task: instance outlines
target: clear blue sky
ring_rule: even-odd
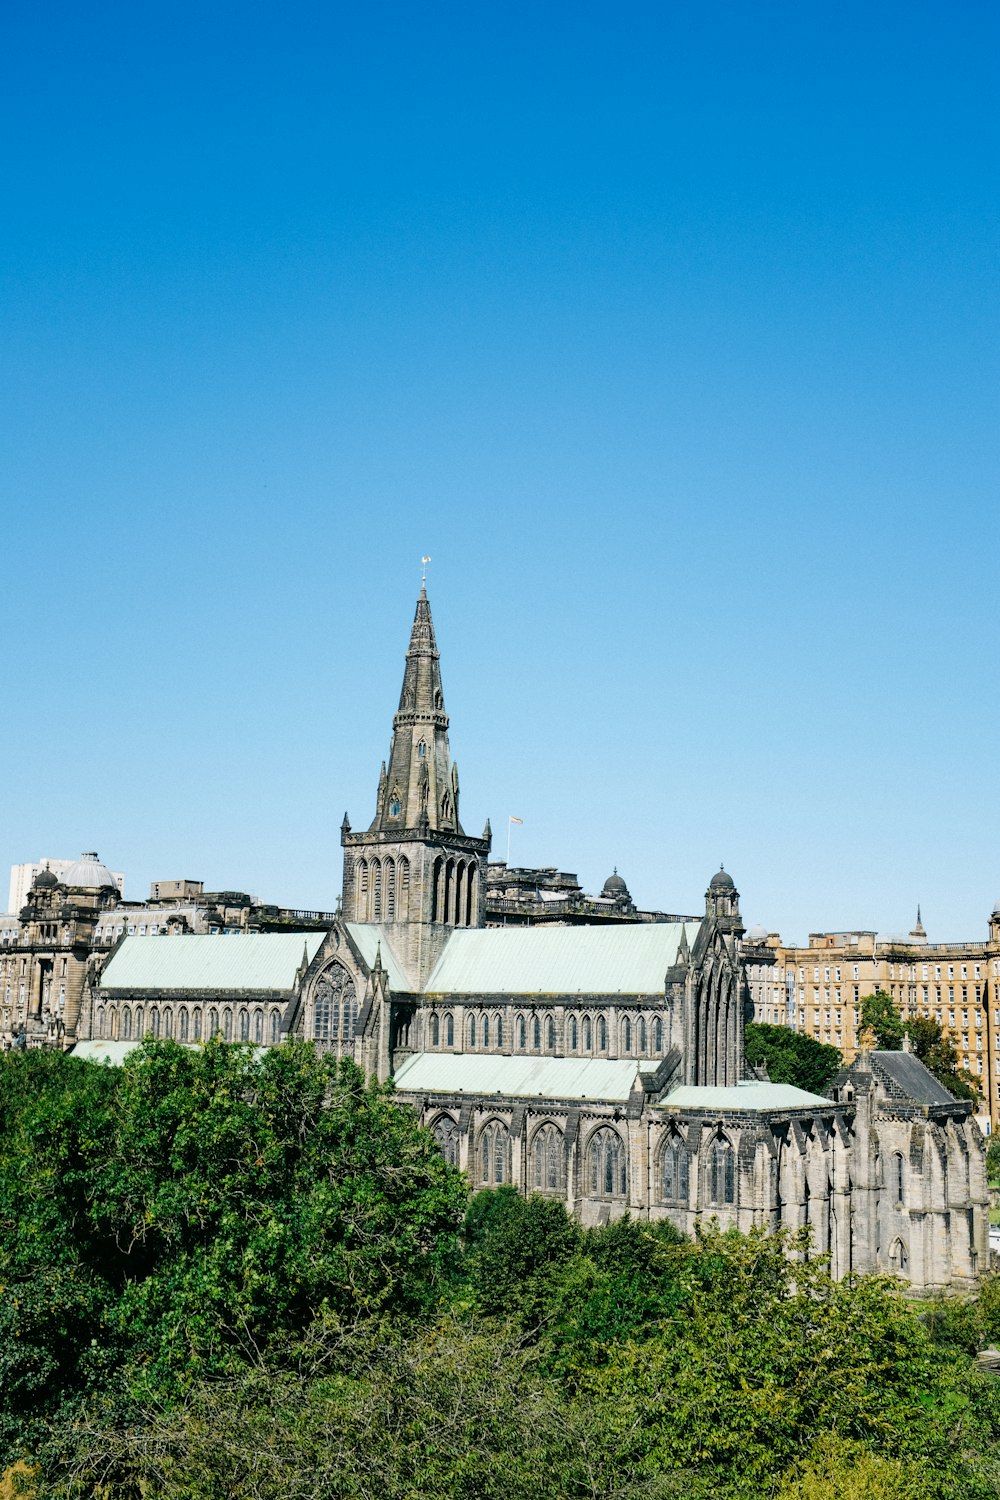
[[[283,902],[331,907],[340,888],[339,820],[369,821],[425,551],[467,827],[492,819],[501,858],[507,814],[518,814],[514,858],[576,870],[591,889],[618,863],[640,904],[695,910],[720,859],[737,877],[745,915],[797,938],[824,926],[910,927],[918,899],[931,937],[979,937],[1000,890],[998,628],[998,10],[990,3],[427,4],[13,4],[2,20],[2,698],[0,864],[94,848],[144,895],[150,879],[189,876]]]

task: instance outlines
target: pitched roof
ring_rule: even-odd
[[[767,1082],[747,1081],[732,1087],[694,1086],[684,1085],[670,1092],[661,1102],[661,1107],[668,1108],[674,1106],[686,1109],[705,1109],[714,1113],[796,1109],[800,1108],[833,1107],[830,1099],[790,1085]]]
[[[875,1051],[870,1054],[873,1069],[894,1096],[905,1098],[915,1103],[925,1105],[955,1103],[955,1098],[915,1055],[901,1051]]]
[[[446,1094],[497,1095],[516,1098],[585,1099],[607,1102],[624,1102],[628,1100],[640,1065],[633,1059],[562,1058],[530,1056],[497,1057],[486,1054],[427,1053],[415,1054],[404,1061],[395,1074],[396,1089],[419,1094],[439,1093]]]
[[[676,960],[683,932],[692,944],[701,924],[694,922],[624,924],[620,926],[522,927],[483,929],[459,929],[452,934],[424,989],[429,994],[511,995],[634,994],[663,996],[666,973]]]
[[[323,932],[301,933],[205,934],[127,936],[106,965],[101,980],[101,989],[125,991],[132,993],[177,991],[291,993],[304,952],[311,961],[326,936]]]
[[[386,971],[390,988],[395,991],[409,991],[410,982],[397,960],[385,931],[379,924],[347,922],[345,926],[369,970],[374,968],[376,957],[380,951],[382,964]]]

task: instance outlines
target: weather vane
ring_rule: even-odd
[[[421,560],[422,566],[422,587],[426,588],[426,574],[427,566],[433,559],[429,556],[422,556]]]

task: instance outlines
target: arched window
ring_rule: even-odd
[[[394,920],[396,915],[396,897],[395,862],[390,858],[386,858],[384,870],[386,906],[386,918],[390,921]]]
[[[227,1042],[232,1040],[233,1034],[233,1014],[231,1009],[225,1008],[223,1015],[223,1030],[224,1038]]]
[[[341,963],[333,963],[317,979],[314,1001],[313,1039],[317,1041],[327,1041],[339,1039],[345,1032],[349,1040],[353,1036],[354,1022],[356,1015],[356,994],[353,980]]]
[[[239,1034],[241,1042],[245,1042],[249,1041],[250,1031],[250,1021],[249,1012],[243,1007],[239,1013]]]
[[[540,1191],[564,1191],[564,1150],[562,1134],[555,1125],[548,1123],[540,1127],[533,1138],[531,1151],[532,1185]]]
[[[427,748],[425,741],[422,739],[418,742],[417,751],[418,758],[422,759],[426,758]]]
[[[254,1042],[260,1045],[263,1041],[263,1032],[264,1022],[263,1011],[258,1008],[254,1010],[253,1025]]]
[[[97,1035],[99,1039],[103,1039],[105,1032],[105,1007],[99,1006],[97,1013]]]
[[[724,1136],[718,1136],[712,1143],[709,1150],[708,1167],[708,1191],[709,1201],[714,1204],[733,1204],[735,1200],[735,1152]]]
[[[607,1047],[607,1027],[605,1017],[599,1016],[597,1023],[597,1038],[598,1050],[605,1051]]]
[[[569,1033],[570,1049],[574,1051],[578,1050],[578,1022],[576,1016],[571,1016],[569,1026]]]
[[[480,1181],[487,1186],[498,1186],[510,1181],[510,1143],[508,1128],[501,1121],[491,1121],[480,1131],[478,1160]]]
[[[903,1205],[904,1199],[904,1162],[901,1153],[894,1153],[892,1160],[892,1182],[894,1194],[894,1200],[897,1206]]]
[[[202,1012],[200,1008],[196,1008],[192,1014],[192,1029],[193,1039],[197,1041],[201,1040],[202,1034]]]
[[[135,1013],[135,1035],[136,1039],[142,1039],[144,1035],[144,1014],[142,1006],[137,1006]]]
[[[646,1054],[647,1049],[647,1030],[645,1018],[640,1018],[638,1022],[638,1044],[640,1055]]]
[[[217,1010],[213,1008],[209,1010],[208,1023],[208,1034],[210,1038],[219,1035],[219,1015]]]
[[[908,1262],[906,1250],[902,1240],[897,1237],[891,1246],[889,1256],[891,1269],[902,1273],[906,1273]]]
[[[546,1046],[549,1051],[554,1053],[556,1046],[556,1031],[554,1019],[550,1016],[546,1022]]]
[[[689,1202],[689,1155],[685,1143],[678,1137],[672,1135],[664,1147],[661,1158],[661,1180],[663,1201],[667,1203],[677,1203],[685,1205]]]
[[[537,1015],[533,1018],[532,1029],[532,1041],[534,1049],[540,1050],[541,1044],[541,1030],[539,1017]]]
[[[440,1116],[433,1126],[433,1134],[446,1161],[453,1166],[458,1166],[459,1158],[459,1129],[454,1120],[449,1116]]]
[[[601,1127],[593,1135],[589,1149],[589,1173],[591,1194],[602,1197],[623,1197],[627,1192],[627,1168],[625,1146],[618,1133],[609,1127]]]
[[[502,1048],[503,1044],[503,1016],[497,1015],[495,1019],[495,1028],[496,1048]]]
[[[440,1020],[436,1013],[431,1016],[431,1024],[430,1028],[432,1045],[439,1046],[440,1036]]]
[[[585,1016],[582,1023],[583,1045],[583,1050],[588,1053],[592,1050],[592,1026],[589,1016]]]
[[[398,876],[399,896],[398,900],[399,916],[404,921],[408,915],[408,904],[410,877],[410,866],[408,861],[405,857],[401,857],[398,864]]]
[[[367,899],[369,892],[369,871],[367,861],[363,859],[359,861],[357,869],[357,875],[360,893],[364,900],[362,903],[362,913],[363,917],[367,918]]]
[[[166,1038],[172,1038],[173,1032],[173,1022],[172,1011],[170,1007],[166,1007],[163,1012],[162,1018],[163,1036]]]
[[[183,1043],[188,1042],[189,1030],[189,1018],[188,1011],[182,1008],[179,1013],[178,1018],[178,1030],[179,1040]]]
[[[470,1015],[468,1019],[468,1038],[470,1047],[475,1047],[476,1043],[476,1021],[474,1015]]]
[[[276,1010],[271,1012],[270,1025],[270,1039],[272,1044],[277,1044],[279,1039],[279,1028],[280,1024],[278,1011]]]
[[[660,1018],[655,1018],[653,1024],[652,1032],[653,1040],[653,1051],[658,1054],[662,1051],[663,1043],[663,1033],[662,1022]]]
[[[154,1006],[151,1011],[150,1018],[150,1029],[154,1037],[159,1038],[161,1034],[161,1024],[159,1011],[158,1007]]]
[[[373,920],[377,922],[381,920],[382,914],[382,868],[379,862],[375,861],[373,865]]]
[[[517,1047],[522,1051],[526,1049],[526,1024],[524,1016],[517,1016]]]
[[[623,1024],[623,1049],[626,1054],[631,1052],[632,1044],[632,1027],[630,1019],[626,1018]]]
[[[132,1036],[132,1015],[130,1007],[125,1007],[123,1011],[122,1020],[122,1037],[126,1040],[130,1040]]]
[[[449,1047],[454,1045],[454,1019],[452,1015],[448,1014],[445,1021],[446,1043]]]

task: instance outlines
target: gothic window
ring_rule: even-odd
[[[357,1012],[355,987],[351,977],[341,964],[335,963],[323,972],[317,980],[314,999],[313,1039],[319,1041],[337,1040],[343,1036],[349,1039],[353,1038]]]
[[[200,1041],[202,1034],[202,1013],[200,1008],[194,1010],[192,1019],[193,1023],[193,1040]]]
[[[391,795],[389,807],[389,815],[394,818],[399,817],[401,812],[401,806],[400,793],[398,787],[395,787]]]
[[[135,1013],[135,1037],[140,1040],[144,1035],[143,1024],[144,1026],[144,1016],[142,1006],[137,1006]]]
[[[591,1194],[602,1197],[623,1197],[627,1191],[627,1167],[625,1146],[618,1133],[609,1127],[601,1127],[595,1132],[589,1147],[589,1173]]]
[[[540,1021],[537,1015],[533,1018],[532,1029],[532,1041],[534,1049],[540,1050],[541,1044],[541,1034]]]
[[[475,1047],[476,1043],[476,1023],[474,1015],[470,1015],[468,1023],[468,1035],[470,1047]]]
[[[578,1025],[577,1018],[574,1016],[570,1018],[569,1029],[569,1034],[570,1048],[573,1052],[578,1050]]]
[[[103,1039],[105,1032],[105,1009],[102,1005],[97,1012],[97,1035],[99,1039]]]
[[[443,794],[441,800],[441,817],[443,822],[449,821],[451,816],[451,806],[450,795],[447,790]]]
[[[173,1030],[173,1025],[172,1010],[168,1007],[164,1009],[162,1018],[163,1030],[163,1036],[166,1038],[172,1038]]]
[[[495,1019],[495,1035],[497,1048],[503,1047],[503,1021],[502,1017],[498,1015]]]
[[[442,1116],[434,1123],[433,1133],[444,1158],[452,1166],[458,1166],[459,1158],[459,1129],[454,1120],[449,1116]]]
[[[232,1040],[233,1032],[233,1015],[231,1009],[226,1008],[223,1015],[223,1030],[224,1040],[228,1042]]]
[[[431,1018],[431,1023],[430,1028],[432,1045],[438,1046],[440,1039],[440,1019],[435,1013]]]
[[[410,868],[408,860],[404,857],[399,860],[398,871],[399,896],[398,901],[400,918],[405,920],[408,914],[408,899],[410,875]]]
[[[122,1023],[122,1033],[123,1039],[130,1040],[132,1035],[132,1015],[129,1007],[125,1007],[123,1012]]]
[[[489,1017],[484,1015],[482,1019],[482,1043],[484,1047],[488,1047],[490,1042],[490,1024]]]
[[[488,1186],[498,1186],[510,1181],[510,1169],[509,1165],[510,1151],[509,1131],[501,1121],[490,1121],[479,1134],[479,1167],[480,1181]]]
[[[630,1019],[626,1018],[623,1024],[623,1049],[626,1054],[631,1053],[632,1043],[632,1027]]]
[[[395,919],[396,913],[396,898],[395,865],[393,859],[387,859],[385,863],[385,881],[386,915],[387,920],[391,921]]]
[[[541,1126],[533,1138],[531,1154],[532,1184],[536,1189],[543,1191],[562,1191],[564,1187],[564,1148],[562,1134],[555,1125],[549,1123]]]
[[[380,863],[376,862],[373,866],[373,918],[376,922],[381,920],[382,914],[382,868]]]
[[[250,1029],[250,1022],[249,1013],[245,1008],[240,1010],[239,1015],[239,1029],[240,1039],[243,1043],[249,1041]]]
[[[358,876],[360,891],[363,896],[367,897],[369,890],[369,871],[367,861],[361,860],[358,866]]]
[[[208,1014],[208,1032],[209,1036],[218,1036],[219,1032],[219,1012],[216,1010],[210,1010]]]
[[[426,758],[427,748],[425,741],[421,739],[418,743],[417,748],[417,752],[418,758],[422,759]]]
[[[903,1156],[899,1153],[894,1153],[892,1160],[892,1182],[894,1193],[895,1203],[901,1206],[904,1201],[904,1167]]]
[[[454,1019],[452,1015],[448,1014],[445,1021],[446,1039],[446,1043],[449,1047],[454,1045]]]
[[[189,1030],[189,1017],[186,1009],[182,1009],[179,1013],[178,1020],[178,1030],[179,1040],[183,1043],[188,1042]]]
[[[724,1136],[718,1136],[712,1143],[709,1150],[708,1169],[708,1177],[709,1201],[714,1204],[733,1204],[735,1200],[735,1152]]]
[[[901,1239],[897,1237],[891,1246],[889,1256],[891,1269],[905,1274],[908,1262],[906,1250]]]
[[[592,1027],[590,1018],[585,1016],[582,1023],[583,1047],[584,1052],[589,1053],[592,1048]]]
[[[272,1044],[277,1044],[279,1037],[279,1014],[276,1010],[271,1013],[270,1038]]]
[[[607,1049],[607,1027],[605,1018],[602,1015],[597,1022],[597,1040],[598,1050],[603,1051]]]
[[[662,1021],[657,1017],[653,1023],[652,1031],[653,1045],[654,1052],[658,1055],[662,1051],[663,1043],[663,1034]]]
[[[263,1024],[264,1020],[262,1010],[256,1009],[254,1013],[253,1029],[254,1039],[255,1043],[260,1044],[263,1042]]]
[[[517,1021],[517,1043],[519,1050],[526,1050],[526,1024],[524,1016],[518,1016]]]
[[[151,1011],[150,1020],[150,1029],[154,1037],[159,1038],[160,1034],[160,1015],[157,1007],[153,1007]]]
[[[645,1018],[640,1018],[638,1022],[638,1047],[641,1056],[647,1052],[647,1028]]]
[[[685,1143],[677,1137],[671,1137],[663,1149],[661,1160],[661,1177],[663,1201],[669,1203],[687,1204],[689,1200],[689,1155]]]
[[[546,1022],[546,1046],[549,1051],[554,1053],[556,1046],[556,1032],[554,1020],[550,1015]]]

